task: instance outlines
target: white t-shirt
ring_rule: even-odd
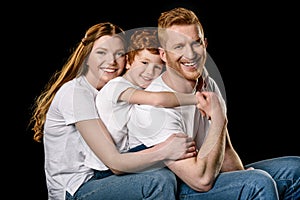
[[[195,140],[199,149],[208,133],[209,123],[210,123],[207,118],[203,117],[195,105],[179,106],[180,107],[168,108],[157,107],[146,105],[134,105],[132,109],[131,117],[127,125],[129,137],[129,147],[131,148],[141,144],[148,146],[148,147],[164,141],[172,134],[182,132],[187,134]],[[159,77],[152,81],[152,82],[144,91],[174,91],[163,82],[162,77],[162,73]],[[204,80],[207,91],[214,91],[221,94],[214,80],[211,77],[207,76]]]
[[[118,101],[119,97],[123,92],[129,88],[142,89],[122,77],[116,77],[108,82],[99,92],[96,98],[96,105],[100,117],[106,126],[110,133],[116,145],[120,152],[124,152],[128,150],[128,137],[127,122],[128,122],[133,104],[121,101]]]
[[[67,190],[72,196],[80,186],[83,183],[93,176],[93,171],[86,163],[85,157],[89,156],[93,156],[93,153],[84,141],[80,134],[75,127],[75,123],[79,121],[99,118],[95,105],[95,98],[98,92],[96,89],[89,84],[84,76],[82,76],[66,83],[59,89],[54,98],[48,111],[44,128],[44,137],[43,137],[45,156],[45,172],[49,199],[65,199],[65,194]],[[99,168],[108,169],[99,159],[98,162]]]

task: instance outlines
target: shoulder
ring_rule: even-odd
[[[160,75],[160,76],[153,80],[150,84],[145,90],[146,91],[167,91],[171,90],[171,89],[167,87],[167,86],[164,82],[162,78],[162,75]]]

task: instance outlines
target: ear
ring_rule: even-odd
[[[127,61],[125,68],[128,70],[129,70],[131,66]]]
[[[127,70],[130,69],[131,66],[128,61],[128,55],[126,55],[126,66],[125,67]]]
[[[166,57],[165,50],[161,47],[158,48],[161,59],[166,63]]]
[[[207,38],[204,38],[204,43],[206,49],[208,45],[208,41]]]

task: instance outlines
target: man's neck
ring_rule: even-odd
[[[186,93],[194,93],[194,91],[197,85],[197,81],[195,80],[188,80],[177,73],[174,73],[167,70],[164,73],[162,76],[162,80],[164,81],[166,85],[172,89],[177,92]]]

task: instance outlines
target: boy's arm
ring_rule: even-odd
[[[159,107],[173,107],[187,105],[196,105],[198,102],[196,96],[193,94],[189,94],[173,92],[163,91],[156,92],[150,91],[146,91],[133,88],[129,88],[123,92],[119,97],[119,101],[124,101],[133,104],[142,104],[154,106]]]

